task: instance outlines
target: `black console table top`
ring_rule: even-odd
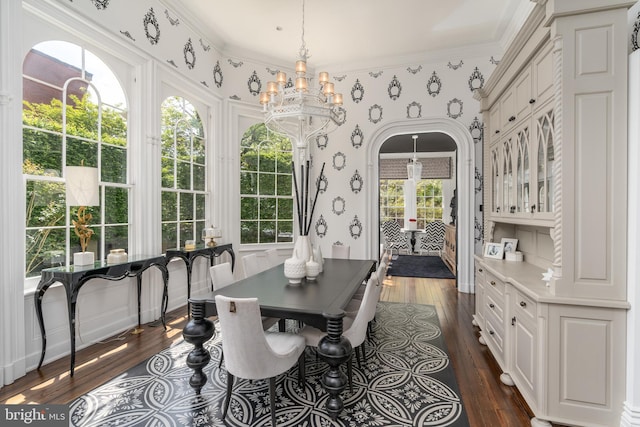
[[[71,352],[70,369],[70,375],[74,376],[75,361],[76,333],[75,329],[76,317],[76,304],[79,291],[87,281],[97,278],[116,281],[129,277],[136,277],[137,281],[138,311],[138,326],[140,326],[140,301],[143,272],[152,267],[157,267],[163,274],[163,293],[161,309],[161,320],[166,330],[165,317],[168,301],[168,271],[166,267],[166,258],[162,255],[154,256],[130,255],[127,262],[107,265],[106,261],[98,261],[92,266],[77,267],[73,265],[44,269],[41,273],[41,277],[35,292],[35,308],[42,337],[42,353],[37,369],[41,367],[44,360],[47,342],[42,310],[42,301],[45,293],[52,284],[59,282],[64,285],[68,309]]]

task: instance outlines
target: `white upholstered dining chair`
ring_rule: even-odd
[[[332,245],[331,257],[333,258],[344,259],[349,259],[350,257],[350,246],[348,245],[339,245],[333,244],[335,245]]]
[[[273,248],[271,249],[265,250],[265,256],[269,265],[269,267],[273,267],[281,263],[278,253],[277,249]]]
[[[234,282],[234,278],[230,263],[226,262],[211,266],[209,270],[210,275],[212,282],[212,286],[214,291],[221,289],[230,284]]]
[[[226,356],[227,380],[227,389],[222,418],[226,417],[232,393],[234,380],[236,377],[250,380],[269,379],[269,387],[271,418],[272,426],[276,427],[275,402],[276,376],[286,372],[298,363],[299,367],[299,384],[302,385],[304,380],[304,362],[305,340],[303,336],[291,333],[281,332],[266,332],[262,329],[259,303],[257,298],[235,298],[216,295],[215,300],[221,331],[223,351]]]
[[[377,300],[376,296],[378,285],[376,277],[373,274],[369,279],[366,286],[363,300],[354,319],[344,317],[344,325],[343,336],[347,338],[350,342],[355,351],[359,366],[362,368],[360,357],[366,363],[366,358],[364,344],[367,334],[369,319],[375,315]],[[306,339],[306,345],[317,349],[319,342],[327,333],[307,324],[298,332]],[[347,369],[350,386],[352,391],[352,373],[353,353],[348,362]]]
[[[257,254],[253,253],[242,257],[242,262],[244,277],[247,278],[253,275],[260,273],[262,270]]]
[[[211,266],[209,271],[214,291],[221,289],[231,284],[235,281],[230,263],[226,262],[224,263],[218,264]],[[270,317],[261,317],[263,330],[267,330],[281,319]],[[224,353],[222,353],[218,367],[221,367],[224,357]]]

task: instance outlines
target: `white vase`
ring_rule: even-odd
[[[300,284],[302,279],[306,276],[306,263],[304,259],[297,258],[294,254],[294,256],[285,260],[284,265],[284,275],[289,279],[289,283],[294,284]]]
[[[315,250],[314,253],[314,260],[319,264],[320,272],[323,272],[323,268],[324,260],[321,249],[320,245],[318,245]]]
[[[297,239],[294,246],[294,252],[293,256],[306,262],[311,255],[311,246],[309,236],[305,235],[300,235]]]
[[[306,276],[307,280],[312,281],[314,281],[320,273],[320,264],[313,259],[313,257],[310,257],[308,261],[306,263]]]

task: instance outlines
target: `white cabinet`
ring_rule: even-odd
[[[554,183],[552,178],[554,155],[553,145],[554,125],[553,83],[550,41],[543,49],[520,73],[513,83],[500,97],[489,112],[490,154],[490,186],[484,190],[489,192],[490,208],[490,217],[511,222],[522,223],[533,220],[552,225]]]
[[[510,322],[513,340],[512,351],[512,363],[510,372],[513,380],[522,394],[527,396],[531,406],[538,406],[538,399],[535,393],[541,389],[538,378],[540,371],[538,365],[540,356],[538,346],[537,315],[537,303],[517,290],[513,289],[514,293]]]
[[[491,109],[488,115],[489,116],[490,142],[494,143],[500,139],[501,127],[500,103],[496,103]]]
[[[549,422],[580,426],[608,426],[618,425],[619,412],[623,402],[625,374],[624,353],[626,329],[625,318],[628,305],[622,302],[601,307],[596,300],[556,298],[540,279],[543,270],[530,264],[476,257],[476,304],[475,323],[480,329],[480,343],[486,345],[503,372],[499,378],[504,384],[516,386],[535,416],[535,427],[550,426]]]
[[[505,318],[506,307],[505,288],[505,284],[490,273],[485,273],[486,280],[485,289],[485,303],[483,309],[484,313],[485,327],[482,333],[484,338],[485,342],[490,348],[494,357],[504,371],[507,365],[507,360],[505,350],[506,337]]]
[[[476,309],[475,313],[473,317],[473,324],[483,329],[485,324],[484,319],[484,310],[478,308],[484,306],[485,296],[485,281],[484,270],[477,261],[475,264],[475,303]]]
[[[481,329],[480,335],[502,369],[502,382],[515,384],[535,415],[535,427],[549,426],[551,421],[563,425],[612,427],[619,425],[625,399],[626,334],[628,253],[627,238],[631,221],[628,217],[628,94],[627,9],[633,2],[621,0],[537,1],[529,16],[483,87],[473,95],[479,100],[488,137],[483,152],[484,194],[484,242],[500,241],[503,237],[517,238],[525,263],[477,258],[476,322]],[[546,284],[540,279],[549,268],[552,276]]]

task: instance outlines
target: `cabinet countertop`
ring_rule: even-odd
[[[626,301],[607,300],[554,295],[550,287],[546,286],[542,278],[546,270],[535,265],[525,262],[517,262],[493,259],[489,259],[481,256],[475,255],[476,261],[480,262],[485,269],[502,281],[507,282],[513,286],[519,291],[538,302],[553,304],[581,305],[586,306],[610,308],[629,309],[631,305]]]

